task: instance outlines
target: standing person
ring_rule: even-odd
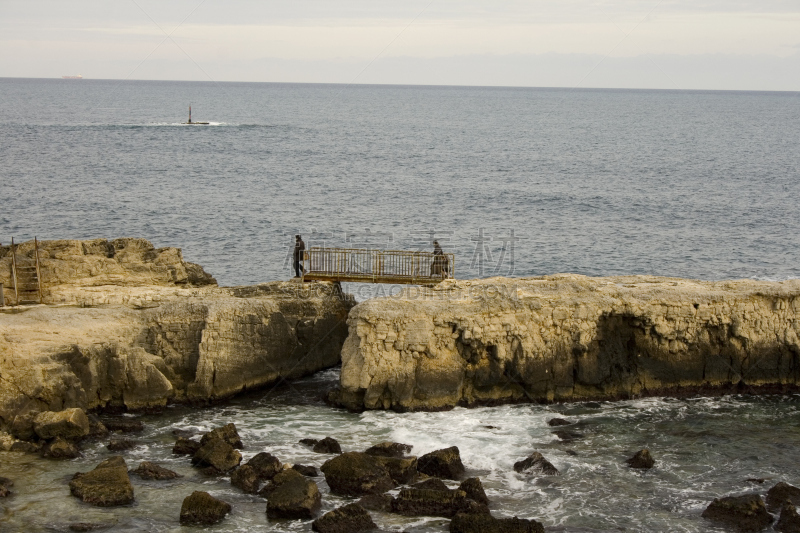
[[[449,270],[448,259],[445,255],[438,241],[433,241],[434,249],[434,258],[431,267],[431,276],[440,275],[445,278],[449,277]]]
[[[297,278],[301,277],[301,267],[304,270],[302,266],[303,257],[305,249],[305,245],[300,235],[296,235],[296,240],[294,250],[294,263],[295,277]]]

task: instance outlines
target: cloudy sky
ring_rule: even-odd
[[[692,89],[800,90],[800,0],[403,0],[225,0],[0,0],[0,77],[53,77],[81,73],[85,78],[241,81],[427,84]]]

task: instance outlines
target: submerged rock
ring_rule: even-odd
[[[8,497],[11,493],[10,489],[14,484],[12,480],[4,477],[0,477],[0,497]]]
[[[452,490],[445,491],[417,489],[403,489],[391,504],[393,512],[408,516],[437,516],[450,518],[461,512],[473,514],[489,513],[488,507],[468,498],[466,493],[461,490]]]
[[[782,508],[779,519],[775,527],[776,530],[784,533],[800,533],[800,517],[795,506],[786,504]]]
[[[552,433],[557,436],[561,441],[566,442],[573,442],[580,439],[584,437],[584,435],[578,432],[565,430],[556,430]]]
[[[290,519],[309,519],[318,511],[321,505],[321,495],[316,484],[294,470],[288,469],[275,476],[268,486],[266,493],[268,501],[266,510],[268,518],[275,519],[285,518]]]
[[[633,457],[629,458],[626,462],[631,468],[642,469],[649,469],[653,467],[655,463],[655,461],[651,455],[649,450],[646,448],[635,453]]]
[[[75,439],[88,435],[90,430],[89,420],[83,409],[77,408],[72,408],[57,412],[50,411],[39,413],[33,420],[33,428],[37,436],[42,439],[52,439],[58,437],[66,439]]]
[[[460,457],[460,453],[458,447],[454,446],[449,448],[438,450],[424,455],[419,458],[417,467],[418,471],[433,477],[438,477],[446,479],[458,480],[464,473],[465,469]]]
[[[177,440],[172,450],[172,453],[178,455],[194,455],[202,446],[198,441],[182,437],[177,439]]]
[[[312,523],[312,531],[320,533],[355,533],[363,531],[369,531],[377,528],[370,515],[363,507],[356,503],[352,503],[326,513]]]
[[[373,494],[382,493],[393,488],[395,485],[388,470],[373,456],[358,452],[347,452],[327,461],[322,465],[321,469],[332,492],[339,495],[350,496],[361,496],[367,494]]]
[[[215,429],[203,435],[200,442],[201,446],[207,445],[210,441],[217,439],[221,440],[227,443],[232,447],[238,449],[243,449],[243,445],[235,425],[236,424],[230,423],[226,425]]]
[[[442,480],[438,478],[430,478],[423,481],[413,484],[411,488],[426,490],[431,490],[448,491],[450,490],[446,484]]]
[[[773,518],[767,511],[760,495],[756,494],[749,494],[740,496],[731,496],[715,499],[702,513],[703,517],[728,526],[740,532],[755,532],[763,530],[773,522]]]
[[[313,447],[313,451],[317,453],[330,454],[341,454],[342,450],[340,445],[337,440],[331,437],[327,437],[317,442]]]
[[[122,505],[132,503],[134,499],[134,490],[129,478],[126,463],[122,457],[116,456],[103,461],[93,470],[87,473],[76,473],[69,485],[71,493],[86,503],[103,507]]]
[[[300,439],[299,443],[307,446],[312,447],[316,445],[319,441],[319,439],[307,438],[302,438],[304,439]]]
[[[102,422],[107,429],[112,432],[131,433],[144,431],[144,426],[141,421],[122,418],[107,418],[102,420]]]
[[[119,439],[111,439],[107,446],[108,450],[113,451],[124,451],[132,449],[140,445],[139,441],[135,441],[125,438]]]
[[[768,490],[766,497],[766,505],[769,510],[775,512],[779,511],[785,505],[789,504],[797,506],[800,505],[800,488],[791,485],[784,482],[780,482]]]
[[[242,457],[240,453],[236,450],[227,442],[221,439],[210,439],[192,456],[192,464],[201,467],[212,467],[221,472],[226,472],[234,468],[240,464]]]
[[[296,464],[292,466],[292,469],[300,473],[305,476],[310,477],[317,477],[319,474],[316,468],[317,467],[305,465]]]
[[[144,461],[136,469],[131,471],[131,473],[135,474],[142,479],[151,480],[166,480],[178,478],[182,476],[171,470],[162,467],[152,462]]]
[[[460,513],[453,518],[450,525],[450,533],[546,533],[542,524],[534,520],[529,520],[519,519],[515,517],[508,519],[498,519],[493,517],[489,514],[468,514]]]
[[[61,437],[58,437],[53,440],[45,444],[41,449],[42,456],[47,458],[62,459],[73,459],[81,456],[81,453],[75,443],[68,441]]]
[[[180,511],[180,523],[183,525],[211,525],[217,523],[223,519],[232,509],[231,505],[210,495],[206,492],[196,491],[184,499]]]
[[[514,470],[519,473],[527,471],[536,472],[550,476],[559,475],[560,473],[557,468],[553,465],[538,452],[534,452],[524,460],[519,461],[514,464]]]
[[[382,442],[367,449],[364,453],[375,456],[402,458],[406,456],[411,450],[413,446],[405,444],[392,442]]]
[[[548,425],[551,426],[557,427],[558,426],[563,426],[572,425],[572,423],[562,418],[553,418],[549,420],[548,421]]]
[[[76,522],[78,523],[73,523],[68,526],[68,530],[75,532],[85,532],[101,530],[110,528],[114,526],[114,523],[103,523],[81,522]]]

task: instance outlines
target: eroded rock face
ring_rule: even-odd
[[[126,463],[122,457],[116,456],[102,462],[93,470],[87,473],[76,473],[69,485],[72,494],[87,503],[98,506],[105,507],[129,504],[134,501],[134,490],[129,478]]]
[[[209,432],[203,435],[200,441],[201,446],[205,445],[213,439],[219,439],[225,441],[234,448],[239,449],[243,449],[243,444],[234,423],[229,423],[222,427],[216,428]]]
[[[42,412],[58,412],[71,409],[118,408],[133,410],[165,406],[169,402],[203,403],[218,400],[283,379],[294,379],[338,364],[347,328],[344,319],[355,302],[332,283],[275,282],[249,287],[222,288],[182,281],[181,269],[166,260],[176,254],[154,254],[152,263],[129,263],[135,267],[105,269],[92,263],[84,270],[84,258],[96,255],[82,250],[108,249],[104,244],[64,241],[52,248],[53,259],[64,273],[70,260],[76,273],[48,279],[46,269],[41,276],[51,289],[64,297],[53,302],[78,304],[71,306],[23,308],[23,312],[4,314],[0,326],[0,372],[6,385],[0,388],[0,429],[26,441],[35,438],[34,418]],[[115,245],[113,258],[97,255],[99,263],[153,256],[142,242],[125,241],[124,246]],[[162,266],[178,274],[159,278]],[[107,420],[112,425],[125,420]]]
[[[260,482],[257,472],[252,466],[245,464],[237,468],[231,475],[231,484],[244,492],[254,494],[258,493]]]
[[[357,503],[352,503],[336,509],[325,514],[312,523],[312,531],[320,533],[355,533],[363,531],[368,531],[378,528],[367,511]]]
[[[34,430],[39,437],[43,439],[50,439],[58,437],[69,439],[74,439],[82,437],[89,434],[90,427],[89,420],[83,409],[77,408],[72,408],[57,412],[48,411],[39,414],[33,419]]]
[[[199,467],[212,467],[221,472],[226,472],[231,470],[239,465],[242,459],[242,455],[223,439],[216,438],[210,440],[197,451],[192,458],[192,464]]]
[[[327,461],[322,465],[321,469],[330,488],[333,493],[346,496],[360,496],[368,494],[379,494],[391,489],[395,486],[390,474],[384,466],[374,457],[360,452],[347,452]]]
[[[231,505],[223,501],[213,497],[206,492],[196,491],[189,496],[185,498],[182,504],[180,514],[180,523],[183,525],[212,525],[222,520],[232,509]]]
[[[43,446],[41,452],[43,457],[57,459],[71,459],[79,457],[81,454],[77,446],[72,442],[61,437],[57,437]]]
[[[391,504],[393,512],[408,516],[436,516],[451,518],[458,513],[481,514],[490,514],[486,506],[468,498],[466,492],[459,490],[451,490],[445,491],[417,489],[403,489]]]
[[[431,289],[408,288],[398,297],[370,299],[354,307],[348,319],[349,335],[343,347],[340,389],[331,399],[351,409],[439,409],[462,405],[518,401],[573,401],[591,399],[613,399],[696,390],[728,390],[740,384],[796,389],[800,383],[800,371],[795,360],[800,347],[800,279],[781,282],[734,281],[709,282],[642,276],[591,278],[575,275],[558,275],[538,278],[460,281],[448,280]]]
[[[755,532],[763,530],[773,522],[773,517],[768,513],[760,496],[756,494],[748,494],[740,496],[730,496],[716,499],[703,511],[702,516],[713,521],[724,524],[739,532]]]

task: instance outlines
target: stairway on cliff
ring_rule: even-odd
[[[36,264],[18,264],[16,267],[16,286],[19,304],[35,304],[42,302],[40,282]]]

